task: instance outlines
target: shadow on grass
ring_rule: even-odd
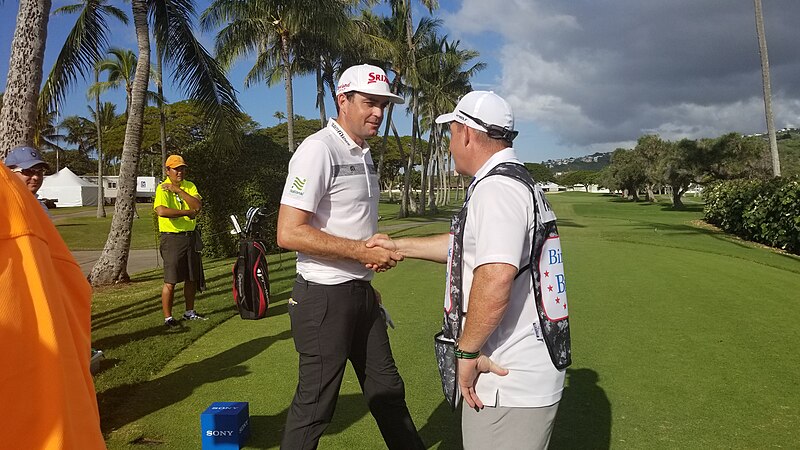
[[[557,219],[557,223],[558,227],[563,228],[563,227],[578,228],[586,228],[586,226],[584,225],[579,224],[571,220],[567,219]]]
[[[179,320],[180,326],[173,329],[166,329],[160,316],[152,326],[132,332],[110,335],[93,341],[93,346],[107,351],[131,342],[142,341],[150,338],[163,336],[166,332],[170,335],[178,335],[187,331],[183,320]],[[215,316],[221,314],[225,316],[218,321],[221,322],[228,319],[234,312],[233,306],[226,306],[215,310],[203,312],[207,316]],[[105,324],[106,325],[116,322],[123,322],[130,319],[121,318]],[[160,301],[150,309],[156,309],[160,311],[161,308]],[[138,317],[147,314],[137,314]],[[177,313],[175,317],[181,317]]]
[[[142,299],[132,303],[127,303],[111,309],[102,312],[92,313],[92,325],[94,329],[102,327],[102,322],[109,318],[113,318],[123,313],[127,313],[138,308],[150,306],[156,299],[160,300],[160,286],[159,291],[151,296]]]
[[[602,388],[598,385],[599,377],[598,373],[590,369],[567,369],[567,384],[560,402],[550,443],[549,449],[610,449],[612,416],[610,401]]]
[[[442,400],[438,407],[432,412],[423,426],[419,429],[419,433],[425,445],[429,448],[437,444],[439,450],[458,450],[463,448],[461,434],[461,411],[460,407],[453,411],[447,402]]]
[[[125,408],[113,407],[116,413],[105,417],[101,427],[106,434],[123,426],[187,398],[199,387],[203,385],[249,374],[249,369],[243,363],[264,352],[275,342],[291,338],[291,331],[285,331],[277,335],[259,338],[238,345],[211,357],[198,362],[185,365],[171,373],[150,381],[133,385],[123,385],[98,394],[98,402],[108,408],[110,403],[124,404]]]
[[[246,446],[262,449],[278,447],[281,440],[287,415],[288,408],[275,415],[260,416],[256,415],[250,417],[251,429],[251,436]],[[347,394],[339,396],[333,418],[323,435],[333,435],[341,433],[370,413],[362,394]],[[375,442],[382,442],[377,447],[383,446],[381,436],[374,436]],[[367,439],[373,439],[365,436],[363,442],[367,444]],[[440,449],[449,448],[461,448],[460,447],[440,447]]]
[[[680,208],[675,208],[670,204],[666,204],[662,206],[661,210],[667,212],[698,213],[702,213],[704,210],[704,204],[684,204],[684,206]]]
[[[148,282],[158,280],[163,280],[163,268],[159,267],[158,269],[153,269],[149,271],[145,272],[141,272],[135,275],[131,280],[131,284]]]

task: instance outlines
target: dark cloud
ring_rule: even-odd
[[[656,132],[667,138],[716,136],[729,131],[756,132],[765,129],[764,120],[760,61],[752,1],[672,0],[668,1],[576,0],[558,2],[539,0],[464,0],[459,10],[446,17],[445,24],[454,34],[479,45],[486,32],[500,34],[502,41],[499,60],[502,70],[499,90],[511,101],[520,119],[534,122],[555,134],[563,144],[589,147],[601,144],[635,141],[644,132]],[[796,0],[765,0],[763,4],[777,126],[800,125],[800,47],[798,41],[797,20],[800,16],[800,2]]]

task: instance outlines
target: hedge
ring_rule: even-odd
[[[795,254],[800,254],[800,177],[774,178],[770,180],[734,180],[719,182],[705,189],[705,220],[727,232],[746,239],[782,249]]]
[[[202,232],[204,247],[204,256],[213,257],[233,256],[238,252],[237,237],[229,233],[232,228],[230,216],[235,213],[241,226],[245,226],[245,213],[250,206],[267,207],[268,218],[261,229],[269,251],[277,251],[276,236],[277,213],[291,155],[286,149],[264,135],[253,134],[244,136],[241,151],[237,153],[223,154],[210,148],[210,144],[203,142],[186,151],[184,155],[190,168],[188,179],[196,184],[203,199],[203,211],[198,217],[198,224]]]

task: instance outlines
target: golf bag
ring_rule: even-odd
[[[235,216],[230,216],[234,226],[234,232],[240,236],[239,249],[239,255],[233,267],[233,295],[235,304],[242,319],[257,320],[265,317],[268,309],[270,300],[269,287],[269,272],[266,248],[256,229],[259,221],[266,216],[263,208],[249,208],[247,215],[247,221],[244,230],[240,228]]]

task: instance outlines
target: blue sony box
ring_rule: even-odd
[[[200,418],[202,435],[202,450],[239,450],[249,437],[250,433],[249,422],[249,406],[247,402],[214,402],[202,413]]]

